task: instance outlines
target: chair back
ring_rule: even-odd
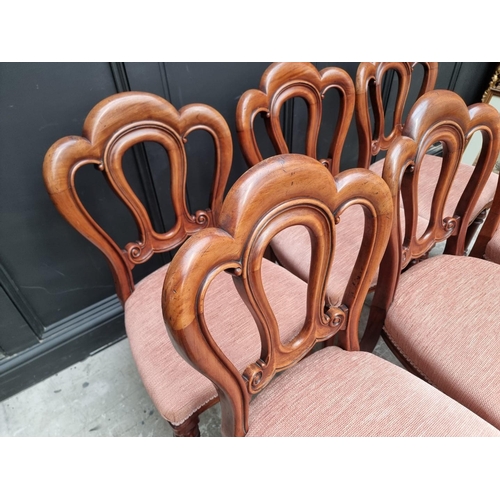
[[[254,124],[255,119],[259,113],[264,119],[267,132],[277,154],[288,154],[289,150],[280,118],[281,109],[286,102],[294,98],[300,97],[306,102],[308,114],[305,143],[305,154],[316,159],[318,142],[323,112],[323,99],[327,91],[333,88],[337,89],[340,95],[340,103],[337,120],[327,158],[320,161],[334,174],[339,173],[340,156],[353,115],[355,102],[354,84],[347,72],[339,68],[331,67],[319,71],[310,63],[273,63],[262,76],[259,89],[252,89],[245,92],[238,102],[236,120],[239,142],[248,167],[251,167],[264,159],[258,144]]]
[[[434,62],[413,63],[409,62],[380,62],[376,63],[364,62],[359,65],[356,77],[356,120],[359,142],[359,156],[358,167],[368,168],[372,162],[372,157],[376,155],[381,151],[387,150],[395,138],[401,135],[403,127],[403,113],[410,88],[413,71],[418,64],[422,65],[424,74],[418,97],[429,91],[434,89],[437,77],[438,64]],[[387,99],[384,99],[384,78],[391,69],[398,75],[398,82],[396,90],[396,100],[392,118],[392,128],[386,136],[386,113]],[[370,108],[373,113],[373,124],[371,119]]]
[[[359,350],[358,325],[363,304],[387,244],[392,220],[392,203],[387,186],[379,176],[365,169],[351,169],[333,177],[321,163],[309,157],[300,155],[281,155],[265,160],[248,171],[236,182],[226,197],[217,226],[200,232],[183,245],[172,261],[165,279],[162,302],[165,321],[176,349],[190,364],[214,383],[219,394],[222,411],[222,427],[224,435],[243,435],[247,432],[250,399],[270,382],[275,374],[293,366],[311,351],[315,345],[336,335],[340,346],[348,350]],[[286,346],[280,342],[279,327],[266,295],[261,273],[261,264],[266,247],[277,233],[293,225],[304,225],[310,233],[312,254],[305,319],[301,331]],[[261,343],[261,356],[240,373],[217,345],[208,328],[204,316],[204,302],[208,287],[216,275],[223,271],[230,273],[244,302],[251,312],[260,333]],[[365,214],[363,241],[341,304],[337,307],[324,303],[327,279],[334,258],[337,226],[341,224],[343,211],[354,204],[361,205]],[[287,299],[283,297],[283,307],[287,308]],[[231,310],[220,313],[232,314]]]
[[[232,160],[232,143],[229,129],[223,117],[211,107],[201,104],[188,105],[179,110],[159,96],[141,92],[124,92],[105,99],[95,106],[86,118],[81,137],[71,136],[60,139],[50,148],[45,157],[43,168],[44,181],[51,198],[58,210],[69,223],[103,252],[110,266],[114,279],[118,297],[124,303],[134,289],[132,270],[134,266],[145,262],[155,253],[166,252],[179,246],[191,235],[203,228],[214,225],[219,215]],[[125,177],[122,163],[125,152],[130,148],[145,141],[153,141],[163,146],[169,156],[171,175],[171,194],[175,220],[174,226],[164,233],[159,233],[154,230],[147,211]],[[132,214],[138,229],[139,241],[127,243],[122,250],[86,210],[75,189],[75,174],[85,164],[94,164],[102,173],[114,193]],[[184,145],[190,132],[198,129],[207,131],[212,137],[215,145],[215,167],[209,208],[191,215],[186,198],[187,161]]]

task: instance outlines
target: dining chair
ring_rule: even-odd
[[[462,254],[466,239],[468,224],[500,151],[500,115],[493,107],[482,103],[467,107],[460,97],[448,91],[432,91],[423,96],[411,110],[401,135],[389,148],[383,170],[383,178],[390,188],[393,202],[399,203],[401,190],[405,201],[406,221],[404,243],[401,247],[400,224],[394,222],[387,250],[381,263],[380,274],[387,277],[387,281],[375,290],[368,322],[372,331],[367,331],[373,346],[380,330],[387,344],[407,368],[496,427],[500,428],[500,337],[498,333],[500,278],[500,265]],[[429,224],[424,234],[420,236],[415,232],[415,217],[418,212],[417,182],[427,149],[436,142],[443,144],[443,159]],[[446,199],[460,164],[460,159],[468,139],[477,130],[483,136],[483,146],[478,162],[455,210],[449,210]],[[445,253],[417,262],[437,241],[446,241]],[[491,213],[497,218],[500,197],[497,191]],[[403,273],[398,272],[408,266]]]
[[[334,176],[317,160],[301,155],[280,155],[265,160],[246,172],[232,187],[225,200],[217,226],[202,230],[187,241],[175,256],[165,276],[162,300],[164,320],[173,343],[180,354],[198,371],[212,381],[219,395],[222,415],[222,432],[224,436],[498,436],[500,432],[472,412],[428,384],[399,367],[372,354],[358,351],[358,325],[363,303],[388,241],[393,213],[389,189],[380,177],[365,169],[353,169]],[[313,251],[311,274],[304,300],[302,327],[296,336],[284,342],[276,318],[279,312],[293,314],[293,290],[287,290],[279,304],[272,304],[263,283],[263,256],[270,241],[278,232],[296,224],[304,225],[311,235]],[[214,336],[209,322],[214,319],[207,311],[208,295],[218,276],[225,273],[231,275],[260,333],[261,347],[243,371],[236,366],[225,348]],[[344,223],[342,212],[352,203],[361,205],[365,221],[362,244],[340,305],[329,304],[325,294],[328,270],[334,258],[337,228]],[[339,345],[314,351],[315,345],[334,336],[339,337]],[[232,316],[236,311],[227,307],[219,311],[219,315]]]
[[[241,97],[237,106],[236,121],[239,143],[248,167],[252,167],[263,159],[263,141],[258,140],[257,123],[259,116],[264,120],[267,133],[273,145],[276,154],[287,154],[289,150],[280,116],[286,103],[296,98],[303,99],[307,106],[308,116],[305,134],[305,155],[318,159],[318,145],[322,121],[335,123],[327,157],[319,160],[333,176],[340,172],[340,161],[348,130],[353,118],[356,99],[356,90],[353,81],[345,70],[335,67],[329,67],[320,71],[311,63],[282,62],[271,64],[261,78],[259,89],[248,89]],[[343,217],[346,223],[339,227],[337,235],[339,243],[336,248],[336,259],[332,267],[327,289],[328,300],[333,304],[339,304],[362,240],[362,226],[364,219],[362,209],[357,206],[353,206],[344,212]],[[287,269],[303,280],[308,282],[311,256],[311,245],[308,231],[303,226],[294,226],[286,229],[275,236],[270,245],[276,260]],[[327,108],[324,104],[326,93],[331,90],[339,92],[338,110],[332,100]],[[420,227],[426,227],[426,221],[422,217]],[[363,160],[361,167],[366,168],[370,165]]]
[[[359,140],[359,159],[358,166],[367,167],[381,175],[384,163],[384,158],[372,163],[372,159],[382,151],[386,151],[396,138],[400,136],[404,126],[404,111],[415,70],[419,65],[424,70],[418,97],[434,89],[438,72],[438,63],[432,62],[413,63],[407,62],[363,62],[359,65],[356,77],[356,122]],[[418,214],[426,221],[430,220],[431,208],[441,166],[441,157],[433,154],[427,154],[423,159],[420,169],[418,187]],[[470,216],[468,232],[465,247],[468,251],[474,237],[484,221],[487,211],[491,206],[499,176],[491,171],[490,175]],[[446,201],[445,211],[453,210],[461,196],[474,170],[473,166],[460,162]],[[391,72],[397,75],[397,79],[393,77],[391,88],[395,95],[395,103],[392,113],[388,112],[387,99],[383,99],[385,79],[389,77]],[[422,223],[421,227],[422,231],[426,225]]]
[[[159,96],[140,92],[124,92],[104,99],[93,108],[85,120],[81,137],[71,136],[60,139],[47,152],[43,167],[45,185],[57,209],[72,226],[102,251],[108,262],[114,279],[117,294],[124,308],[125,328],[135,362],[144,385],[158,411],[171,425],[175,436],[199,436],[199,414],[219,401],[213,384],[200,375],[177,354],[166,333],[161,310],[161,288],[169,264],[164,265],[134,285],[133,268],[147,261],[155,254],[177,249],[191,236],[200,230],[217,224],[232,160],[232,142],[229,129],[223,117],[211,107],[201,104],[188,105],[179,110]],[[144,205],[129,183],[123,167],[125,153],[132,147],[147,141],[160,144],[168,153],[174,225],[163,232],[157,232]],[[207,299],[206,310],[214,316],[213,331],[220,332],[219,341],[228,347],[236,366],[246,366],[259,346],[258,330],[251,322],[251,317],[240,308],[241,300],[229,275],[223,273],[214,280],[212,294]],[[127,243],[122,249],[85,208],[76,188],[75,181],[78,171],[87,164],[93,164],[101,171],[112,191],[133,216],[138,232],[138,241]],[[187,159],[185,144],[190,133],[202,129],[212,137],[215,148],[215,163],[209,209],[191,213],[186,199]],[[281,304],[283,293],[293,291],[288,303],[291,309],[278,315],[284,339],[288,340],[298,333],[306,290],[305,284],[282,268],[267,260],[262,265],[270,302],[275,305]],[[226,306],[235,311],[230,318],[218,315],[217,311]],[[239,334],[242,330],[247,334],[243,339]]]

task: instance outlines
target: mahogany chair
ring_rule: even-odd
[[[495,426],[500,429],[500,337],[498,333],[500,278],[500,265],[463,254],[468,225],[500,150],[500,114],[492,107],[483,103],[467,107],[457,95],[447,91],[432,91],[422,97],[410,112],[402,133],[388,150],[382,177],[390,185],[393,203],[399,203],[401,191],[405,200],[406,222],[404,244],[400,245],[400,225],[395,220],[386,254],[382,261],[380,273],[388,278],[384,285],[376,288],[368,322],[372,331],[364,333],[374,346],[376,331],[383,323],[383,336],[389,346],[406,367]],[[415,218],[418,211],[417,183],[427,149],[436,142],[443,144],[443,160],[429,225],[423,236],[417,236],[415,229]],[[449,211],[446,198],[460,165],[460,159],[468,139],[478,129],[483,135],[483,148],[471,178],[454,211]],[[417,262],[436,242],[445,240],[446,244],[444,254]],[[498,219],[500,195],[497,190],[491,215]],[[410,262],[414,264],[403,273],[399,274]],[[491,220],[492,227],[499,222]]]
[[[286,102],[294,98],[303,98],[307,105],[308,118],[305,136],[305,154],[317,160],[320,126],[324,115],[330,121],[336,110],[324,107],[324,98],[327,91],[334,89],[338,91],[340,97],[338,115],[327,158],[318,160],[335,176],[340,170],[340,160],[349,126],[352,122],[356,99],[354,83],[351,78],[342,68],[330,67],[319,71],[310,63],[294,63],[286,62],[271,64],[261,78],[259,89],[252,89],[245,92],[240,99],[237,107],[236,120],[239,142],[248,167],[252,167],[264,158],[257,138],[256,121],[259,115],[263,118],[267,132],[277,154],[285,154],[289,152],[280,118],[281,110]],[[328,300],[333,304],[339,304],[362,240],[363,212],[359,206],[351,206],[343,215],[346,223],[338,228],[338,242],[336,258],[332,267],[327,289]],[[274,255],[280,264],[303,280],[308,281],[311,256],[311,244],[307,230],[301,226],[293,226],[276,235],[271,244]],[[421,227],[426,227],[426,220],[421,219]],[[369,167],[363,159],[362,166]]]
[[[395,139],[400,136],[404,126],[403,115],[414,71],[419,63],[423,69],[423,77],[418,97],[435,88],[439,64],[431,62],[416,63],[402,62],[383,62],[373,63],[365,62],[360,64],[356,77],[356,121],[360,146],[358,167],[368,167],[381,176],[384,163],[384,158],[372,164],[372,158],[379,153],[388,149]],[[422,161],[418,186],[418,215],[427,222],[430,220],[431,208],[441,166],[441,157],[427,154]],[[498,176],[490,171],[490,175],[472,211],[468,222],[470,226],[465,246],[466,251],[477,231],[484,221],[486,211],[490,208],[498,180]],[[473,166],[460,163],[447,197],[445,208],[446,213],[452,211],[457,204],[474,170]],[[392,88],[396,88],[396,99],[392,117],[386,115],[382,96],[384,79],[391,70],[399,76],[397,85],[392,84]],[[392,118],[392,127],[387,131],[387,122],[391,123],[390,118]],[[421,231],[426,227],[425,223],[421,225]]]
[[[281,155],[263,161],[245,173],[227,194],[217,226],[201,231],[184,244],[174,258],[165,278],[162,303],[165,322],[176,349],[195,368],[215,384],[221,403],[223,436],[499,436],[499,432],[476,415],[410,373],[370,353],[358,351],[358,324],[363,303],[387,243],[391,227],[392,205],[389,189],[380,177],[365,169],[356,169],[333,176],[317,160],[301,155]],[[286,291],[277,307],[268,299],[262,274],[265,249],[279,231],[296,224],[304,225],[311,234],[313,253],[311,273],[303,308],[303,327],[294,338],[283,342],[276,316],[280,312],[292,315],[294,306],[290,301],[293,291]],[[259,330],[262,347],[243,371],[234,365],[226,349],[214,336],[206,309],[211,286],[223,271],[231,275]],[[343,212],[352,203],[361,205],[366,222],[360,251],[340,305],[325,304],[328,270],[334,257],[337,228],[344,223]],[[327,347],[311,353],[316,343],[338,336],[340,346]],[[227,307],[220,315],[232,316],[235,311]],[[237,333],[243,337],[246,328],[241,328]],[[273,376],[286,370],[280,377]]]
[[[194,370],[177,354],[166,334],[161,309],[161,287],[169,264],[158,269],[135,285],[132,274],[133,267],[145,262],[155,254],[178,248],[191,235],[218,223],[225,188],[232,161],[232,143],[229,128],[220,114],[211,107],[200,104],[189,105],[178,110],[159,96],[138,92],[126,92],[106,98],[92,109],[84,124],[82,137],[65,137],[54,144],[47,153],[44,162],[44,178],[47,189],[58,210],[69,223],[103,252],[111,268],[118,296],[124,306],[125,326],[134,359],[145,387],[162,416],[172,425],[175,435],[184,436],[199,435],[198,415],[218,401],[217,394],[212,384]],[[175,213],[175,224],[164,233],[155,232],[147,211],[127,181],[122,164],[124,154],[131,147],[145,141],[154,141],[166,149],[170,161],[172,206]],[[214,315],[213,330],[220,333],[219,340],[228,347],[237,366],[245,366],[258,351],[259,339],[257,327],[252,326],[249,314],[241,311],[241,300],[228,274],[222,274],[214,280],[213,293],[207,300],[207,314]],[[78,170],[86,164],[94,164],[102,173],[114,193],[132,214],[138,229],[138,241],[129,243],[122,250],[86,210],[75,188],[75,177]],[[184,144],[190,132],[203,129],[211,135],[215,146],[215,165],[209,209],[189,213],[186,197],[187,160]],[[306,288],[305,284],[282,268],[265,260],[263,270],[271,304],[280,304],[284,292],[292,290],[294,295],[289,298],[290,311],[278,317],[284,338],[289,339],[298,333]],[[228,327],[228,317],[216,314],[224,306],[236,311],[231,318],[232,326]],[[249,323],[247,337],[240,339],[238,333],[241,327]]]

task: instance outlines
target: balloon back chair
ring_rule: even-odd
[[[310,157],[316,159],[322,121],[335,123],[327,157],[319,160],[332,175],[339,173],[341,155],[348,131],[353,118],[355,102],[355,90],[353,81],[346,71],[340,68],[330,67],[319,71],[310,63],[285,63],[273,63],[265,72],[261,79],[259,89],[250,89],[241,96],[237,107],[236,120],[239,142],[248,167],[252,167],[263,159],[263,142],[258,140],[257,120],[259,116],[264,120],[267,132],[277,154],[285,154],[289,152],[289,147],[285,139],[285,131],[279,115],[285,104],[295,98],[303,99],[307,106],[307,125],[305,131],[305,154]],[[331,304],[339,304],[362,240],[362,224],[364,219],[361,207],[354,206],[344,212],[343,217],[347,222],[339,227],[337,236],[339,243],[327,290],[328,299]],[[311,255],[311,242],[306,228],[302,226],[294,226],[286,229],[275,236],[270,245],[276,260],[283,266],[304,281],[308,281]],[[330,108],[325,107],[325,96],[329,90],[339,92],[338,109]]]
[[[321,122],[333,122],[336,115],[336,122],[327,158],[319,161],[334,175],[339,174],[341,155],[349,127],[352,121],[356,103],[359,101],[353,81],[343,69],[331,67],[318,71],[311,63],[273,63],[262,76],[259,89],[251,89],[243,94],[238,104],[236,118],[239,142],[248,166],[251,167],[263,158],[257,135],[256,119],[260,115],[264,119],[267,131],[277,153],[289,153],[280,119],[280,112],[285,102],[296,97],[304,99],[307,104],[308,118],[305,134],[306,155],[317,159],[318,140]],[[339,304],[361,243],[364,217],[360,207],[353,205],[343,216],[346,223],[338,228],[336,254],[327,288],[328,299],[333,304]],[[311,255],[311,242],[305,227],[295,226],[282,231],[272,240],[271,245],[274,255],[279,263],[304,281],[308,281]],[[325,95],[329,89],[336,89],[340,96],[338,111],[332,107],[332,101],[325,105]],[[435,71],[429,71],[422,92],[433,86],[435,77]],[[369,163],[360,149],[359,166],[368,169]],[[364,135],[360,133],[360,148],[364,145],[365,136],[368,132]],[[385,139],[384,144],[389,144],[395,133]],[[421,218],[419,227],[425,227],[426,220]],[[409,87],[409,79],[405,78],[404,83]],[[365,126],[370,128],[370,122],[364,121]],[[407,68],[403,63],[396,63],[402,67]],[[404,224],[404,214],[400,216]],[[377,281],[375,275],[373,285]]]
[[[403,114],[415,69],[419,64],[423,69],[423,77],[418,97],[434,89],[438,72],[438,64],[433,62],[414,63],[406,62],[385,62],[371,63],[365,62],[360,64],[356,77],[356,121],[360,145],[359,166],[369,168],[381,176],[384,163],[384,159],[371,163],[373,157],[382,151],[386,151],[396,138],[400,136],[404,126]],[[423,219],[418,230],[423,231],[430,217],[441,165],[441,157],[427,153],[421,162],[418,187],[418,216]],[[468,233],[465,246],[466,251],[484,220],[487,211],[491,206],[497,183],[499,177],[490,171],[490,175],[470,215]],[[446,200],[445,212],[453,211],[474,171],[473,166],[460,162]],[[394,77],[390,90],[395,89],[395,103],[392,116],[387,116],[387,100],[382,98],[384,90],[384,79],[392,70],[397,76],[397,85]],[[387,126],[387,122],[391,123],[392,118],[392,126]]]
[[[500,435],[497,430],[470,411],[408,372],[370,353],[358,351],[358,324],[363,303],[386,246],[391,228],[392,204],[389,189],[380,177],[365,169],[355,169],[333,176],[319,161],[303,155],[279,155],[263,161],[245,173],[233,186],[225,199],[217,226],[200,231],[184,244],[175,256],[165,278],[163,290],[163,315],[171,338],[178,352],[216,387],[221,404],[223,436],[383,436]],[[265,249],[278,232],[294,225],[304,225],[311,236],[312,248],[311,272],[304,301],[302,327],[295,337],[283,342],[277,315],[281,311],[292,315],[294,306],[289,300],[294,290],[287,290],[277,310],[269,300],[262,275]],[[226,350],[214,336],[206,312],[207,296],[220,273],[231,276],[259,331],[261,348],[244,370],[235,366]],[[340,304],[329,304],[326,294],[327,275],[335,254],[337,227],[346,223],[342,214],[351,204],[359,204],[365,219],[362,243]],[[334,336],[339,337],[339,345],[314,351],[315,345]],[[218,314],[231,316],[235,312],[227,307]]]
[[[382,261],[380,273],[387,277],[387,282],[375,291],[370,313],[369,324],[374,338],[367,337],[373,346],[383,323],[383,337],[405,367],[500,429],[500,337],[498,333],[500,278],[500,265],[463,254],[468,224],[500,151],[500,114],[488,104],[475,104],[468,108],[459,96],[447,91],[432,91],[422,97],[411,110],[402,133],[389,149],[384,166],[383,177],[391,189],[393,202],[398,204],[402,190],[407,222],[402,247],[399,223],[394,223],[387,251]],[[428,227],[423,235],[416,234],[415,221],[419,202],[417,184],[426,150],[436,142],[443,144],[443,160]],[[477,130],[483,135],[483,147],[475,169],[455,209],[450,212],[446,200],[468,139]],[[419,262],[432,245],[446,239],[445,253]],[[497,191],[491,213],[493,219],[498,217],[500,196]],[[408,269],[400,275],[397,269]]]
[[[125,327],[135,362],[145,387],[162,416],[170,423],[176,436],[199,436],[198,415],[218,401],[214,387],[186,363],[175,351],[166,333],[161,310],[161,290],[168,263],[134,285],[132,268],[145,262],[155,254],[176,249],[192,235],[203,229],[217,224],[232,160],[232,145],[230,131],[222,116],[211,107],[200,104],[189,105],[178,110],[159,96],[138,92],[126,92],[106,98],[92,109],[84,124],[82,137],[70,136],[57,141],[46,154],[43,173],[46,187],[57,209],[72,226],[102,251],[108,261],[116,287],[116,292],[124,307]],[[167,151],[170,162],[171,193],[175,224],[163,233],[156,232],[144,206],[126,179],[123,169],[123,156],[129,148],[145,141],[155,141]],[[132,215],[138,228],[139,239],[121,248],[87,211],[75,188],[75,177],[78,170],[86,164],[94,164],[102,173],[114,193]],[[243,341],[238,336],[239,329],[251,319],[243,313],[233,316],[229,326],[227,316],[217,316],[216,312],[223,306],[237,310],[241,300],[229,275],[221,275],[214,282],[213,293],[206,301],[207,314],[216,315],[214,330],[222,332],[220,341],[227,344],[237,366],[245,366],[258,350],[259,340],[258,329],[251,324]],[[197,129],[209,132],[215,146],[215,164],[209,209],[190,214],[186,197],[187,158],[184,144],[189,134]],[[291,308],[286,317],[278,317],[283,326],[282,333],[287,338],[295,337],[301,326],[299,320],[306,291],[305,284],[282,268],[265,260],[263,270],[271,303],[279,303],[284,292],[293,290],[294,294],[289,303]]]

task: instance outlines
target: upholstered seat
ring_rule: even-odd
[[[384,329],[390,341],[418,373],[432,384],[500,429],[500,330],[499,326],[500,312],[499,294],[500,286],[500,266],[480,259],[441,255],[424,261],[401,275],[393,302],[388,312]]]
[[[338,242],[335,259],[327,286],[327,299],[330,304],[337,305],[341,302],[343,292],[348,281],[360,248],[362,237],[364,216],[360,207],[352,206],[341,216],[344,223],[338,226],[337,235]],[[306,229],[300,226],[295,226],[286,229],[274,237],[271,243],[272,248],[280,264],[303,280],[308,282],[310,266],[311,248],[309,235]],[[428,221],[420,216],[418,222],[418,228],[421,233],[426,229]],[[404,227],[404,209],[400,213],[402,227]],[[372,286],[376,284],[378,273],[377,271]],[[300,248],[300,253],[296,250]]]
[[[218,395],[213,384],[185,362],[175,350],[166,332],[161,309],[161,290],[169,264],[156,271],[137,284],[135,290],[125,303],[125,324],[133,355],[142,380],[155,405],[164,418],[174,425],[180,425],[192,414]],[[206,320],[214,337],[235,365],[241,370],[258,357],[260,342],[256,324],[232,282],[233,278],[229,274],[221,273],[216,277],[209,290],[205,307]],[[263,281],[271,305],[275,311],[284,342],[291,340],[301,329],[305,316],[306,284],[281,267],[264,259],[263,264]]]
[[[348,352],[336,347],[328,347],[315,353],[276,379],[250,403],[249,436],[298,436],[373,437],[396,436],[402,437],[423,436],[500,436],[498,430],[489,425],[467,409],[428,384],[402,369],[369,353],[361,352]]]

